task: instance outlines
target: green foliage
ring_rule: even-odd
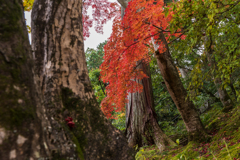
[[[120,130],[124,131],[126,129],[126,125],[125,124],[126,118],[125,113],[117,112],[114,114],[117,118],[112,120],[112,125],[119,129]]]
[[[209,160],[214,158],[220,160],[232,159],[236,159],[240,158],[240,128],[240,107],[234,108],[231,112],[227,113],[222,112],[220,106],[216,106],[201,116],[206,116],[206,128],[208,132],[212,137],[210,141],[201,143],[189,142],[186,146],[182,147],[181,145],[176,148],[165,151],[165,156],[161,155],[158,151],[158,149],[147,147],[151,149],[146,149],[140,148],[140,150],[137,154],[135,158],[140,160],[145,158],[151,160],[158,158],[158,159],[169,160],[199,160]]]
[[[149,147],[143,147],[139,150],[135,156],[135,159],[138,160],[145,160],[147,159],[156,160],[160,159],[166,155],[166,152],[164,152],[160,153],[157,148],[156,146],[153,146]]]
[[[106,85],[100,80],[100,70],[99,68],[102,62],[103,62],[103,58],[104,52],[103,48],[106,43],[106,41],[102,43],[101,43],[98,45],[96,50],[92,48],[88,48],[86,51],[85,56],[86,54],[87,65],[89,73],[89,77],[94,90],[95,95],[99,104],[100,104],[103,98],[105,98],[106,95],[105,90]]]
[[[98,68],[90,70],[89,75],[90,80],[93,87],[94,92],[98,102],[100,104],[103,98],[105,98],[106,95],[105,90],[105,85],[100,79],[100,70],[101,69]]]
[[[173,16],[173,20],[170,24],[169,29],[173,32],[179,29],[183,30],[186,37],[184,40],[176,40],[171,46],[172,53],[179,63],[181,65],[187,67],[183,64],[190,60],[191,65],[187,65],[191,70],[190,82],[188,86],[189,90],[192,90],[192,98],[195,98],[199,93],[199,89],[203,88],[204,84],[211,82],[213,78],[220,78],[222,82],[219,86],[227,89],[230,95],[234,96],[233,89],[238,88],[239,80],[238,78],[234,77],[235,81],[231,81],[234,72],[238,72],[240,66],[239,55],[240,51],[239,48],[240,40],[239,36],[240,32],[239,23],[240,18],[239,13],[240,5],[238,1],[227,0],[222,2],[207,0],[195,0],[189,1],[185,0],[174,7],[176,12]],[[208,62],[207,63],[206,52],[212,51],[211,57],[217,64],[213,65]],[[230,88],[231,83],[234,87]],[[237,93],[237,97],[239,97],[239,93]]]
[[[176,155],[176,158],[179,158],[181,160],[190,160],[196,158],[199,154],[198,152],[193,150],[193,148],[195,148],[196,143],[194,142],[190,142],[184,149],[182,152]]]
[[[176,135],[177,136],[176,138],[188,137],[187,136],[187,131],[184,123],[183,120],[178,120],[175,125],[173,122],[167,125],[167,123],[168,122],[163,122],[161,123],[160,121],[160,125],[162,126],[162,123],[164,123],[166,124],[166,125],[163,130],[165,133],[166,134],[170,136],[172,135]]]
[[[106,41],[104,42],[103,42],[98,45],[96,50],[92,48],[87,48],[85,55],[86,55],[87,65],[89,71],[93,69],[95,69],[99,68],[103,61],[104,50],[103,49],[104,45],[108,42]]]
[[[180,141],[178,138],[176,141],[176,142],[179,146]]]

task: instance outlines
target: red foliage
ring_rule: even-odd
[[[69,127],[71,129],[75,127],[75,123],[74,123],[72,118],[70,117],[69,117],[64,120],[68,123],[67,124]]]
[[[108,85],[106,88],[107,93],[107,97],[101,102],[102,110],[107,117],[110,118],[111,114],[114,110],[118,112],[124,110],[125,103],[127,102],[127,95],[129,92],[133,93],[142,90],[142,86],[135,81],[135,79],[142,79],[147,76],[140,70],[136,70],[136,65],[139,61],[143,61],[146,63],[150,61],[149,51],[154,52],[153,48],[151,44],[151,40],[152,36],[156,41],[158,39],[160,31],[164,31],[167,40],[171,34],[166,29],[171,18],[173,13],[170,7],[168,15],[163,12],[164,2],[163,0],[133,0],[128,3],[128,7],[125,11],[125,15],[122,21],[121,20],[120,15],[114,19],[112,33],[107,43],[104,48],[105,53],[104,57],[104,61],[101,67],[101,74],[103,82],[108,83]],[[158,41],[159,47],[158,49],[161,54],[166,49],[162,46],[160,41]],[[181,34],[174,34],[175,36],[179,36]]]
[[[71,121],[70,120],[67,124],[69,127],[71,129],[75,127],[75,123]]]
[[[64,120],[67,122],[74,120],[70,117],[69,117]]]
[[[82,16],[83,24],[83,33],[84,39],[90,35],[89,30],[93,25],[93,21],[95,24],[95,29],[97,33],[103,33],[103,25],[106,24],[107,21],[110,20],[116,16],[119,9],[119,5],[117,3],[109,2],[106,0],[85,0],[83,6],[83,18]],[[90,6],[92,9],[92,17],[94,18],[90,18],[90,17],[87,13],[87,12]]]

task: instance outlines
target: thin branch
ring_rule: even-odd
[[[166,30],[165,30],[161,27],[155,26],[157,25],[152,24],[153,27],[154,25],[154,27],[159,29],[163,32],[170,32],[172,31]],[[151,25],[151,23],[144,20],[145,23],[149,25]],[[173,32],[176,33],[182,33],[180,32]]]
[[[106,96],[105,90],[103,89],[101,81],[98,79],[99,84],[105,96]]]
[[[127,47],[119,56],[118,61],[120,58],[120,56],[132,46],[140,42],[141,41],[137,41],[128,46],[125,47]],[[156,34],[149,36],[143,39],[144,40],[145,40],[154,36],[160,33],[156,33]]]
[[[181,37],[183,35],[184,35],[185,32],[182,33],[182,34],[174,39],[167,44],[170,44]]]
[[[227,8],[225,11],[217,13],[217,14],[221,14],[226,12],[230,10],[236,6],[240,1],[240,0],[236,1],[238,2],[231,4],[227,4],[223,6],[226,6],[231,5],[232,7]]]
[[[163,32],[170,32],[172,31],[162,29],[162,28],[157,26],[153,24],[151,25],[159,29]],[[176,33],[183,33],[181,32],[173,32]]]

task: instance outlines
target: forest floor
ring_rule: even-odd
[[[140,148],[136,156],[136,160],[196,160],[240,160],[240,106],[234,108],[234,109],[227,113],[222,112],[218,107],[214,107],[205,113],[201,115],[204,124],[207,131],[211,137],[211,139],[202,143],[190,142],[181,145],[181,139],[186,136],[186,132],[178,133],[174,135],[170,135],[167,133],[174,141],[180,141],[180,145],[173,148],[170,148],[161,153],[156,146],[147,146]]]

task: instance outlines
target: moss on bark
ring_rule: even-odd
[[[75,124],[75,128],[69,128],[66,123],[63,125],[66,131],[70,133],[70,137],[73,142],[76,146],[76,150],[80,159],[84,157],[90,157],[98,159],[110,159],[112,158],[116,159],[120,159],[124,158],[116,155],[121,155],[121,150],[123,150],[123,144],[128,145],[122,141],[125,140],[121,133],[111,126],[110,122],[104,117],[96,101],[95,97],[91,98],[86,101],[81,100],[80,98],[73,93],[71,89],[67,88],[61,88],[61,95],[62,101],[64,105],[64,109],[60,112],[67,118],[68,116],[72,117]],[[133,152],[130,148],[127,153],[125,150],[125,156],[129,158],[133,156]],[[93,156],[99,156],[97,158]],[[92,153],[88,152],[91,151]],[[115,150],[112,149],[115,148]]]
[[[21,19],[22,11],[21,12],[21,7],[17,2],[16,0],[15,0],[15,4],[17,5],[12,5],[11,3],[6,0],[0,0],[0,5],[1,3],[0,10],[0,17],[3,17],[0,22],[0,39],[7,39],[11,38],[11,36],[17,32],[19,32],[23,33],[21,28],[19,24],[19,20]]]
[[[76,145],[79,158],[83,157],[84,152],[84,148],[87,144],[88,143],[92,143],[86,140],[90,137],[86,137],[86,133],[90,130],[94,133],[95,131],[95,133],[99,132],[104,133],[104,138],[105,142],[102,142],[107,144],[107,139],[108,139],[107,135],[108,133],[106,129],[105,127],[104,129],[104,118],[98,118],[100,117],[98,116],[102,114],[99,108],[96,107],[97,103],[93,99],[89,100],[86,102],[82,101],[79,97],[74,94],[71,89],[67,88],[62,88],[61,96],[64,107],[62,111],[63,112],[67,112],[69,117],[70,115],[74,120],[75,126],[74,128],[69,130],[71,133],[71,138],[72,140],[75,144]],[[91,125],[91,129],[89,128]],[[69,126],[64,125],[67,127]]]
[[[29,65],[31,68],[31,62],[27,60],[25,53],[24,46],[23,48],[21,41],[16,44],[12,43],[12,50],[14,55],[9,54],[0,52],[0,97],[1,95],[0,103],[2,106],[0,110],[0,123],[4,128],[9,129],[17,127],[20,127],[22,123],[33,119],[35,110],[33,105],[29,96],[29,86],[26,85],[30,83],[29,79],[27,76],[28,73],[25,73],[24,68]],[[8,40],[5,39],[0,40],[4,43]],[[11,33],[9,31],[5,33]],[[22,33],[17,33],[20,34]]]

